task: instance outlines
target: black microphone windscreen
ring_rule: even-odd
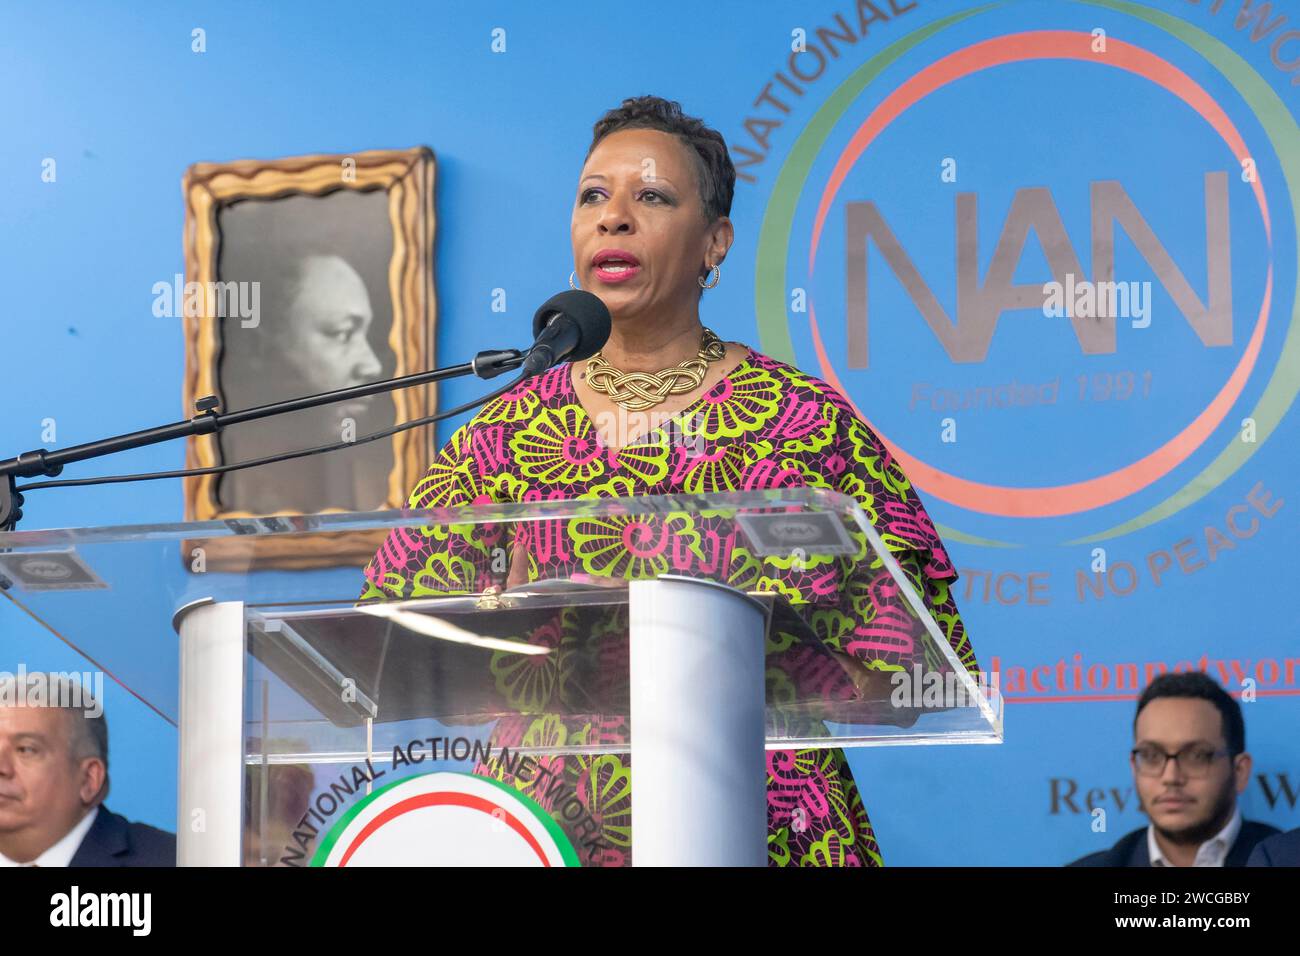
[[[565,357],[570,361],[579,361],[590,357],[600,350],[608,340],[612,326],[609,310],[598,296],[586,290],[566,290],[551,297],[536,312],[533,323],[534,340],[538,337],[556,314],[561,313],[572,319],[577,325],[581,333],[579,345]]]

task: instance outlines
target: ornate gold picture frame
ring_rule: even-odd
[[[435,157],[429,147],[194,165],[184,173],[185,349],[184,405],[191,416],[198,398],[217,395],[223,412],[429,369],[434,365],[436,318],[433,253],[435,233]],[[401,508],[408,492],[429,465],[433,440],[428,430],[420,427],[360,446],[261,467],[184,479],[185,520],[192,521]],[[219,434],[192,437],[187,443],[186,468],[205,468],[345,440],[436,413],[435,386],[429,385],[374,396],[339,409],[332,406],[224,428]],[[206,568],[226,570],[268,567],[295,569],[365,564],[383,539],[380,532],[342,532],[327,539],[264,536],[251,548],[247,539],[209,539],[203,543]]]

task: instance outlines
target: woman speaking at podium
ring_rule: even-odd
[[[955,572],[917,495],[887,450],[831,386],[739,343],[723,342],[701,323],[700,300],[717,283],[734,234],[729,216],[736,174],[721,134],[682,114],[678,103],[645,96],[626,100],[599,120],[579,179],[570,227],[575,267],[569,284],[597,294],[612,314],[612,332],[602,351],[584,362],[560,364],[488,404],[450,438],[408,499],[411,508],[452,507],[476,503],[716,492],[799,486],[830,487],[858,500],[969,670],[977,666],[951,593]],[[769,862],[773,864],[881,866],[883,858],[841,749],[767,752]],[[371,560],[361,600],[482,592],[489,576],[481,551],[453,529],[426,528],[389,537],[387,561]],[[856,636],[872,634],[874,587],[834,597],[840,604],[813,629],[839,659],[853,690],[887,699],[890,671],[913,667],[921,640],[900,642],[897,652]],[[630,757],[604,755],[594,758],[556,757],[550,770],[571,782],[603,828],[604,864],[630,863]],[[521,561],[517,539],[508,584],[558,577],[635,578],[637,565],[614,533],[609,542],[569,541],[569,547],[534,550]],[[521,712],[545,712],[538,688],[562,683],[519,680],[502,671],[497,686],[518,694]],[[511,780],[489,761],[475,770]],[[816,602],[781,588],[794,604]]]

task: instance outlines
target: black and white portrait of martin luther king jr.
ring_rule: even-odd
[[[258,316],[223,318],[218,380],[226,411],[367,383],[392,376],[396,361],[389,339],[393,315],[386,274],[393,243],[384,191],[342,191],[318,197],[301,195],[234,202],[219,212],[220,253],[217,267],[218,281],[259,282]],[[392,443],[383,441],[224,474],[216,490],[222,511],[268,514],[327,510],[363,511],[382,507],[393,462]],[[381,394],[229,427],[220,434],[221,463],[242,461],[363,436],[394,424],[395,408],[391,395]]]

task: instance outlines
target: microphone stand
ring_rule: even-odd
[[[98,458],[123,451],[193,435],[213,434],[229,426],[338,402],[472,374],[486,380],[523,365],[526,354],[514,349],[482,351],[469,363],[282,401],[228,413],[218,413],[219,399],[211,395],[195,400],[195,409],[199,414],[189,419],[53,451],[40,448],[0,462],[0,532],[13,531],[22,515],[23,496],[16,489],[16,479],[22,477],[56,477],[67,464]]]

